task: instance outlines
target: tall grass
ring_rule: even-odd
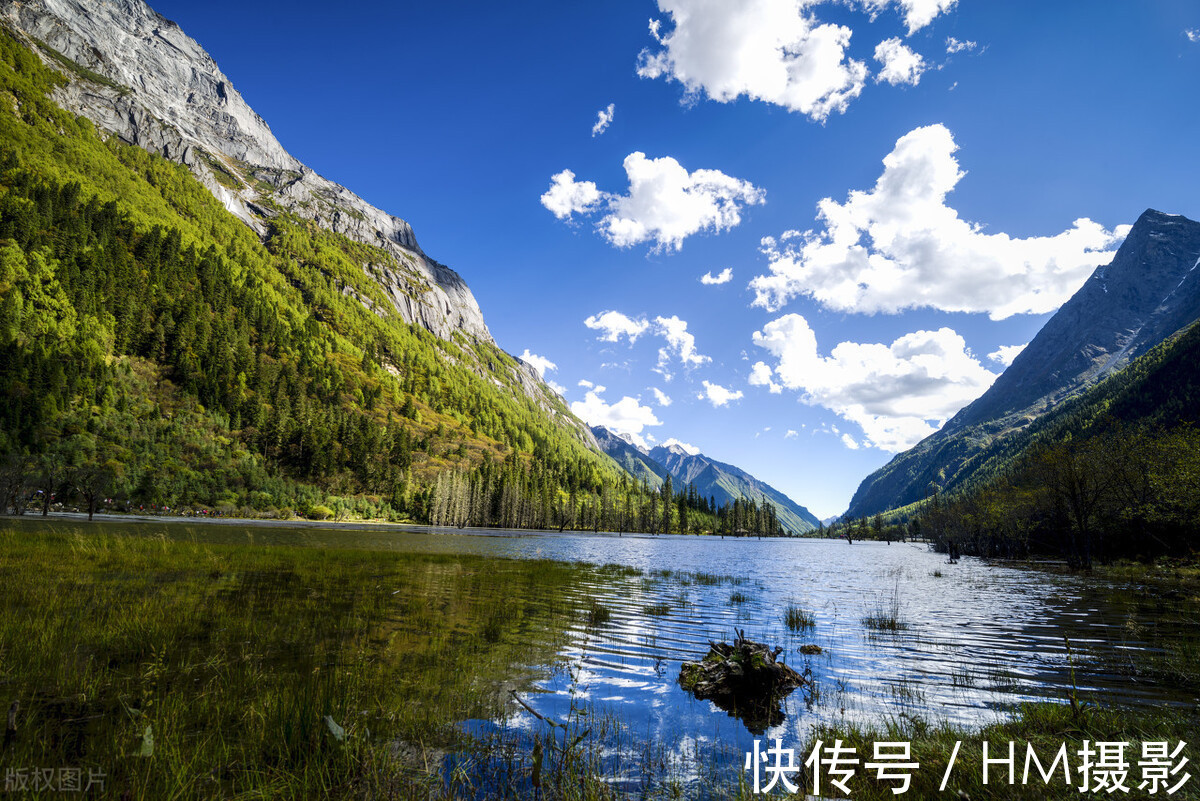
[[[815,616],[810,612],[799,606],[790,604],[785,608],[784,615],[784,623],[791,630],[797,632],[801,632],[815,628],[816,624]]]
[[[879,600],[873,610],[863,617],[861,622],[868,631],[892,633],[903,631],[909,629],[909,622],[903,618],[899,596],[899,589],[897,584],[890,597]]]

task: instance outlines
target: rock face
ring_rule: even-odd
[[[1062,402],[1127,364],[1200,317],[1200,222],[1148,209],[1137,221],[1111,263],[1097,269],[1081,289],[1058,311],[983,396],[961,410],[943,428],[865,479],[855,494],[847,514],[856,517],[906,505],[926,497],[931,491],[952,489],[971,477],[973,457],[996,439],[1024,427]]]
[[[283,212],[308,219],[329,230],[381,249],[391,258],[371,270],[405,321],[419,324],[444,340],[458,332],[490,342],[491,337],[474,296],[458,273],[424,255],[408,223],[373,206],[345,188],[322,177],[291,156],[199,44],[140,0],[0,0],[0,15],[15,30],[29,37],[48,63],[64,72],[71,81],[54,96],[64,108],[93,120],[99,128],[146,149],[187,165],[227,208],[261,235],[268,232],[271,218]]]
[[[786,717],[780,705],[781,700],[806,682],[803,677],[784,663],[776,661],[783,648],[769,649],[766,645],[745,639],[744,632],[739,632],[734,643],[710,643],[710,650],[701,662],[683,662],[678,682],[682,687],[700,699],[710,700],[733,716],[740,718],[753,734],[763,734],[767,728],[781,724]]]

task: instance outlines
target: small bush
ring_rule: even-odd
[[[334,516],[334,511],[325,506],[321,505],[316,505],[311,507],[307,515],[310,520],[326,520]]]

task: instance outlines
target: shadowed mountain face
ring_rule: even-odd
[[[637,480],[644,481],[652,489],[659,489],[669,472],[664,467],[649,457],[648,453],[621,436],[602,426],[594,426],[590,429],[601,449],[611,457],[627,472]]]
[[[1200,224],[1184,217],[1148,210],[1140,216],[1111,263],[1097,269],[1081,289],[1064,305],[984,395],[960,411],[943,428],[865,479],[856,492],[846,514],[857,517],[900,507],[924,498],[932,491],[954,489],[970,477],[975,466],[971,458],[996,439],[1025,426],[1065,400],[1122,368],[1200,316]]]
[[[702,454],[691,454],[677,445],[661,446],[645,451],[600,425],[591,429],[603,450],[637,478],[645,478],[652,487],[660,486],[668,473],[677,492],[693,483],[699,495],[715,500],[718,507],[740,498],[761,504],[764,499],[775,506],[779,522],[792,533],[803,533],[818,527],[819,521],[811,512],[774,488],[735,466],[715,461]]]

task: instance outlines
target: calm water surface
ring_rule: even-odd
[[[611,569],[596,572],[596,579],[570,589],[581,603],[596,601],[612,614],[598,626],[580,620],[554,664],[532,666],[540,677],[525,699],[542,714],[563,720],[575,703],[617,713],[632,734],[696,753],[708,746],[742,754],[756,735],[708,701],[696,701],[676,684],[680,662],[702,658],[710,640],[732,640],[736,628],[752,639],[784,647],[783,660],[812,677],[814,690],[793,692],[784,702],[785,721],[764,734],[799,744],[815,723],[874,722],[910,716],[976,727],[1001,719],[1012,704],[1027,700],[1065,700],[1071,688],[1071,663],[1080,693],[1104,701],[1128,704],[1196,703],[1169,688],[1141,684],[1097,666],[1113,658],[1133,658],[1146,645],[1134,637],[1088,579],[964,559],[954,566],[922,544],[790,539],[724,539],[707,537],[573,534],[422,529],[254,526],[166,526],[172,536],[216,542],[351,547],[528,559],[549,559],[635,568],[642,575]],[[815,617],[814,629],[793,633],[783,622],[788,605],[800,606]],[[880,612],[896,616],[908,627],[896,632],[871,631],[862,618]],[[822,647],[822,654],[805,657],[797,649],[808,642]],[[509,726],[537,726],[523,711]]]

